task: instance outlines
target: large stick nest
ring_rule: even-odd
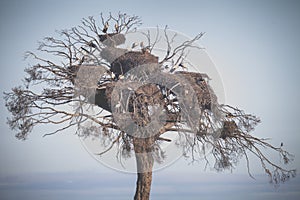
[[[155,56],[147,52],[139,52],[131,51],[122,55],[116,59],[111,63],[111,71],[116,74],[119,75],[127,73],[130,70],[138,66],[144,65],[146,64],[157,63],[158,65],[158,57]]]
[[[204,79],[207,78],[208,78],[206,74],[204,74],[193,72],[179,71],[174,74],[177,74],[184,77],[189,83],[192,87],[196,94],[200,108],[204,110],[204,109],[208,109],[211,110],[213,104],[216,105],[217,103],[217,97],[214,93],[210,86],[208,85],[207,80]]]
[[[165,90],[169,90],[168,93],[173,93],[168,88],[155,84],[145,84],[141,86],[130,83],[131,87],[136,87],[133,93],[126,86],[121,90],[114,93],[113,92],[117,83],[116,80],[102,85],[101,89],[97,89],[95,103],[102,108],[112,112],[111,105],[112,98],[116,102],[126,102],[123,109],[131,113],[131,119],[124,118],[123,121],[126,124],[128,120],[134,120],[139,126],[146,126],[151,120],[151,107],[159,106],[165,109],[167,116],[166,121],[175,123],[180,122],[181,116],[181,110],[175,102],[179,100],[177,99],[170,100]],[[217,104],[217,98],[208,84],[206,79],[208,75],[200,73],[179,71],[174,74],[186,80],[190,85],[194,91],[197,97],[199,107],[202,110],[206,109],[211,110],[212,104]],[[118,75],[124,74],[137,67],[144,64],[152,64],[150,63],[158,64],[158,57],[155,56],[147,52],[140,52],[130,51],[120,56],[111,63],[111,71]],[[122,50],[110,47],[110,51],[107,49],[106,55],[115,56]],[[132,95],[125,95],[127,99],[124,101],[124,95],[129,93]],[[120,79],[119,83],[123,81]]]

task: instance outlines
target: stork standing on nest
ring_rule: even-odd
[[[131,49],[133,49],[138,46],[138,43],[136,42],[134,42],[131,47]]]
[[[182,69],[186,69],[187,71],[187,67],[182,63],[181,62],[178,66],[182,68]]]
[[[143,41],[139,43],[141,44],[140,45],[141,49],[145,48]]]
[[[171,73],[175,71],[179,66],[178,64],[175,64],[170,70]]]

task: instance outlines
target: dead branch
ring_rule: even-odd
[[[149,31],[144,34],[148,44],[147,49],[142,48],[138,51],[132,51],[119,47],[126,42],[126,33],[133,31],[142,23],[138,16],[130,16],[124,13],[119,13],[114,17],[110,12],[107,18],[100,14],[100,22],[93,17],[84,18],[79,26],[58,32],[59,37],[45,37],[43,41],[39,43],[38,51],[49,56],[44,57],[32,52],[27,52],[25,56],[32,59],[37,63],[25,69],[27,75],[24,80],[24,86],[16,87],[10,92],[4,94],[7,109],[11,114],[11,118],[7,120],[10,128],[17,131],[16,137],[24,140],[36,125],[43,124],[59,125],[57,129],[43,135],[49,136],[76,126],[78,135],[82,137],[96,137],[103,136],[103,143],[108,148],[97,155],[102,155],[116,146],[121,157],[129,157],[135,149],[146,150],[151,154],[151,159],[161,163],[166,156],[159,145],[163,142],[171,142],[171,140],[163,137],[163,133],[170,132],[178,135],[178,140],[174,141],[186,156],[190,155],[191,161],[197,161],[199,157],[210,163],[209,155],[214,159],[214,168],[219,171],[226,169],[232,169],[242,157],[246,160],[249,174],[251,177],[248,155],[251,154],[258,158],[263,168],[275,184],[285,181],[295,176],[295,170],[289,170],[275,163],[266,156],[263,149],[268,149],[278,153],[286,164],[293,160],[293,155],[280,147],[273,146],[264,139],[255,137],[250,134],[261,120],[257,117],[232,106],[226,105],[219,105],[217,97],[208,82],[209,78],[206,74],[186,71],[178,71],[178,67],[184,68],[185,59],[191,49],[202,49],[195,44],[205,33],[201,33],[173,48],[177,35],[169,35],[165,26],[163,37],[159,35],[158,28],[153,42]],[[139,127],[146,127],[155,116],[152,112],[158,107],[166,117],[161,126],[155,133],[144,140],[125,131],[126,125],[133,121]],[[85,86],[79,89],[76,80],[79,70],[89,66],[104,66],[106,71],[92,87]],[[172,84],[166,85],[145,82],[154,74],[161,71],[161,67],[170,65],[167,78],[174,79]],[[120,110],[129,113],[131,117],[123,118],[119,124],[117,118],[113,113],[112,101],[118,102],[115,106]],[[165,55],[161,58],[152,51],[162,38],[166,41]],[[134,68],[146,64],[155,66],[146,72],[141,70],[136,74],[130,73]],[[127,87],[122,88],[115,92],[117,82],[136,86],[134,90]],[[181,97],[186,95],[181,88],[188,89],[194,93],[181,102]],[[206,145],[210,145],[212,149],[211,154],[207,152]],[[190,116],[190,110],[196,111],[196,116]],[[142,86],[135,85],[138,81]],[[78,89],[85,92],[77,93]],[[89,112],[95,108],[95,112]]]

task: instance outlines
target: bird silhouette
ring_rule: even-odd
[[[133,49],[139,45],[137,44],[139,43],[135,42],[133,43],[131,48]]]
[[[103,33],[107,33],[108,28],[109,26],[108,22],[106,22],[102,31]]]
[[[119,26],[117,22],[115,25],[115,30],[118,34],[119,30]]]
[[[140,46],[143,50],[144,46],[144,43],[142,42],[144,41],[140,42]]]
[[[79,65],[82,65],[85,59],[85,55],[84,57],[83,55],[79,62]]]
[[[184,69],[188,69],[187,68],[183,63],[180,63],[179,66],[180,67]]]
[[[170,71],[171,73],[175,71],[179,66],[178,64],[177,64],[173,66]]]
[[[97,48],[97,47],[91,40],[89,43],[88,41],[88,46],[95,48]]]

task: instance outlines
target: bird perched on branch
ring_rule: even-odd
[[[179,66],[180,67],[184,69],[188,69],[187,68],[183,63],[180,63]]]
[[[102,31],[103,33],[107,33],[107,29],[108,31],[109,26],[108,22],[106,22]]]
[[[117,22],[115,25],[115,30],[118,34],[119,30],[119,26]]]
[[[85,58],[84,54],[81,59],[79,61],[79,65],[82,65],[85,59]]]
[[[135,42],[133,43],[131,48],[133,49],[139,45],[137,44],[139,43]]]
[[[141,44],[140,45],[141,49],[145,48],[144,47],[144,45],[143,41],[139,43]]]
[[[91,40],[90,43],[89,41],[87,45],[93,48],[97,48],[97,47]]]
[[[175,71],[179,66],[178,64],[177,64],[173,66],[170,71],[171,73]]]

